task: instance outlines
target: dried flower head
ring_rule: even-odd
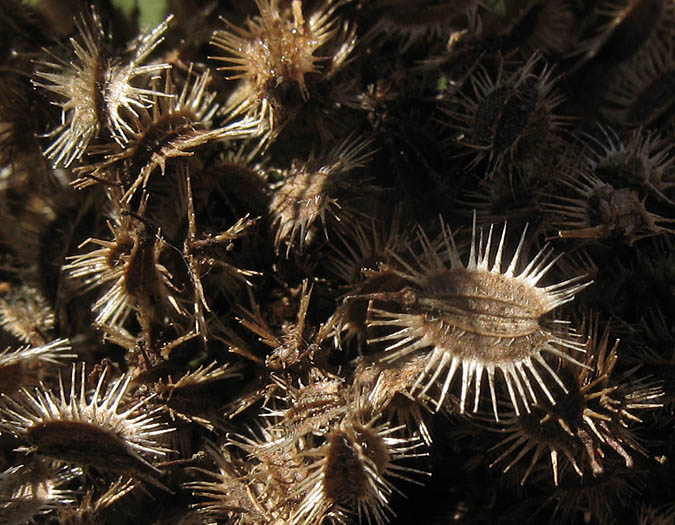
[[[44,70],[36,72],[36,85],[60,97],[60,101],[55,103],[62,108],[61,125],[47,135],[57,137],[45,151],[45,155],[57,166],[67,167],[84,154],[90,143],[104,129],[118,142],[125,143],[132,130],[131,124],[138,116],[137,110],[149,106],[152,102],[151,96],[162,95],[154,90],[135,87],[132,82],[138,77],[156,73],[170,67],[166,64],[153,64],[145,66],[140,65],[162,40],[171,17],[167,19],[154,30],[138,39],[131,57],[126,61],[109,56],[108,45],[101,21],[96,11],[92,9],[80,17],[77,25],[79,37],[69,39],[77,60],[68,60],[50,51],[53,62],[43,62]]]
[[[141,479],[159,487],[166,488],[156,479],[162,473],[143,456],[157,457],[165,455],[167,451],[158,442],[158,437],[172,430],[161,423],[156,416],[161,407],[148,411],[144,409],[150,398],[131,403],[126,399],[131,375],[122,376],[108,384],[108,367],[99,376],[94,392],[87,394],[85,365],[80,365],[80,374],[77,373],[77,365],[72,366],[70,390],[65,387],[61,375],[57,394],[41,386],[32,393],[23,388],[17,398],[2,395],[6,405],[0,409],[0,428],[16,436],[29,445],[39,454],[82,466],[93,466],[104,471],[110,471]]]
[[[482,229],[478,240],[474,218],[471,249],[467,264],[463,265],[450,230],[443,225],[445,255],[439,254],[422,231],[418,236],[424,252],[421,257],[414,254],[414,264],[398,260],[403,269],[398,273],[410,284],[398,293],[403,312],[370,307],[369,327],[383,327],[397,331],[373,339],[369,342],[389,342],[384,359],[392,362],[421,350],[427,353],[427,364],[412,388],[422,395],[431,388],[444,370],[449,367],[436,406],[440,408],[456,373],[462,369],[460,411],[464,412],[470,389],[474,386],[473,410],[478,411],[483,375],[487,375],[494,414],[497,419],[496,371],[500,371],[515,411],[519,413],[522,406],[529,412],[531,403],[536,403],[538,398],[530,378],[551,402],[555,401],[538,367],[548,372],[555,383],[565,388],[558,376],[542,356],[547,353],[576,364],[580,364],[567,350],[583,351],[583,342],[560,321],[546,319],[546,314],[573,299],[588,283],[580,283],[584,276],[544,287],[536,286],[558,258],[551,259],[552,252],[546,245],[523,269],[516,273],[525,239],[524,232],[507,269],[502,272],[502,261],[506,238],[505,226],[493,258],[493,226],[484,243]],[[382,299],[394,298],[395,294],[383,294]]]

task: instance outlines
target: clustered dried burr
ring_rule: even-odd
[[[6,0],[0,19],[0,239],[0,338],[0,519],[3,523],[128,524],[515,523],[671,524],[675,518],[675,432],[675,170],[673,152],[675,4],[665,0],[506,0],[499,2],[407,0],[255,0],[248,2],[168,1],[166,19],[154,28],[139,28],[138,13],[125,14],[107,0],[92,3]]]

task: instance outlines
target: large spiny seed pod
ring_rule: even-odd
[[[530,414],[510,417],[505,421],[502,431],[510,434],[493,448],[506,448],[492,464],[509,461],[503,471],[509,471],[531,453],[531,457],[520,481],[523,485],[533,472],[540,467],[540,461],[547,452],[550,458],[554,485],[559,486],[561,472],[569,472],[569,466],[581,479],[588,466],[595,478],[606,472],[603,464],[607,450],[612,450],[623,459],[626,468],[633,468],[634,462],[629,450],[643,451],[627,426],[640,422],[637,412],[662,407],[663,390],[659,387],[638,382],[630,383],[612,380],[611,376],[617,361],[618,340],[609,349],[609,326],[598,339],[596,322],[590,329],[585,363],[586,367],[579,372],[575,370],[562,370],[569,392],[559,398],[557,405],[538,404]]]
[[[536,53],[514,73],[505,72],[503,64],[499,64],[497,74],[493,77],[484,67],[479,67],[470,79],[472,94],[465,94],[460,91],[448,101],[449,105],[446,112],[452,120],[447,124],[457,132],[457,142],[465,148],[460,153],[474,156],[469,166],[474,167],[487,160],[487,174],[492,174],[504,161],[537,162],[542,159],[543,147],[550,148],[556,141],[555,137],[562,125],[562,119],[553,112],[564,99],[553,91],[556,79],[552,77],[552,69],[546,65],[541,66],[541,55]]]
[[[666,138],[642,129],[635,130],[622,141],[615,131],[601,128],[603,139],[588,135],[584,136],[587,146],[585,160],[586,166],[593,174],[617,187],[624,186],[635,190],[642,199],[653,196],[674,206],[675,175],[673,171],[673,158],[670,153],[671,148]]]
[[[583,352],[584,346],[576,334],[559,321],[546,319],[546,314],[572,300],[588,283],[580,283],[584,276],[544,287],[536,286],[558,258],[551,259],[552,251],[546,245],[521,271],[516,274],[525,240],[525,230],[507,269],[502,272],[502,259],[506,238],[506,226],[492,258],[493,227],[484,243],[482,231],[478,240],[474,218],[471,249],[467,264],[463,264],[450,230],[443,225],[446,255],[440,255],[422,231],[419,236],[423,251],[422,257],[414,254],[415,261],[412,265],[398,258],[403,270],[397,272],[410,284],[398,293],[404,311],[389,311],[371,306],[368,327],[382,327],[397,330],[369,341],[390,343],[383,358],[390,363],[421,350],[427,353],[427,364],[411,389],[423,395],[433,386],[444,370],[449,368],[436,404],[440,409],[456,373],[461,369],[461,388],[460,411],[464,412],[470,389],[474,386],[473,410],[478,411],[483,376],[487,375],[494,414],[498,420],[496,385],[496,371],[502,375],[515,411],[519,413],[522,406],[529,412],[531,404],[538,399],[530,378],[553,404],[554,398],[538,368],[545,369],[555,383],[565,388],[558,376],[543,357],[546,352],[566,361],[580,365],[566,350]],[[395,300],[396,294],[390,293],[381,298],[371,293],[373,299]]]
[[[152,104],[151,96],[162,95],[156,91],[132,86],[132,81],[138,77],[156,73],[168,68],[169,64],[153,64],[144,66],[140,65],[163,39],[170,17],[151,32],[139,38],[131,57],[127,61],[109,56],[106,39],[101,21],[93,7],[90,12],[82,16],[78,23],[79,38],[72,37],[70,41],[75,53],[76,60],[68,60],[50,52],[54,62],[44,62],[45,70],[36,72],[36,85],[59,96],[62,100],[56,103],[62,108],[61,125],[47,135],[57,137],[45,151],[45,155],[57,166],[62,165],[67,167],[82,156],[91,142],[104,128],[117,142],[125,143],[133,129],[131,124],[138,116],[138,110]]]
[[[260,16],[249,19],[246,28],[237,27],[223,19],[230,29],[215,31],[211,42],[213,46],[225,52],[225,56],[215,56],[210,58],[230,64],[219,69],[233,72],[230,79],[241,79],[239,86],[230,97],[227,108],[234,116],[244,113],[255,115],[260,121],[262,130],[274,133],[295,108],[287,107],[289,101],[294,99],[293,89],[297,89],[303,100],[309,99],[308,75],[319,72],[319,62],[326,61],[326,55],[320,56],[315,54],[338,35],[338,19],[333,15],[340,2],[325,1],[305,19],[301,0],[293,0],[290,6],[281,7],[279,0],[255,0]],[[335,49],[330,66],[337,67],[344,61],[355,43],[353,34],[347,33],[343,41],[335,43]]]
[[[397,478],[414,482],[410,475],[424,474],[419,470],[398,464],[402,460],[419,456],[416,451],[422,444],[417,438],[395,437],[404,426],[391,428],[388,424],[375,425],[375,420],[363,425],[347,417],[339,426],[326,435],[326,443],[318,448],[305,451],[304,455],[313,460],[305,467],[309,475],[297,485],[296,491],[305,495],[291,517],[290,523],[297,525],[306,525],[322,523],[328,517],[340,522],[352,515],[358,515],[360,521],[364,520],[381,525],[389,521],[391,495],[396,489],[389,478]]]
[[[17,397],[2,396],[6,406],[0,408],[0,429],[16,436],[33,447],[38,454],[78,465],[89,466],[141,479],[162,488],[167,489],[157,479],[162,473],[143,456],[158,457],[169,452],[158,443],[158,437],[173,430],[157,420],[156,414],[161,408],[148,411],[144,408],[150,398],[127,404],[125,399],[131,379],[130,375],[121,376],[108,385],[108,371],[107,367],[100,375],[93,393],[87,393],[85,367],[80,365],[80,374],[77,373],[77,366],[73,364],[70,388],[65,387],[61,375],[57,394],[41,385],[32,393],[24,388]]]

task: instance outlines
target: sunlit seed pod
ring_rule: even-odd
[[[388,424],[376,425],[374,420],[367,424],[346,420],[326,436],[326,443],[318,448],[306,451],[302,454],[312,461],[305,467],[308,473],[307,477],[296,485],[296,491],[305,495],[292,514],[289,524],[306,525],[320,523],[328,517],[338,520],[346,520],[351,516],[358,516],[359,521],[382,525],[388,522],[391,516],[390,499],[394,492],[401,493],[392,480],[416,481],[415,476],[424,475],[422,471],[398,463],[419,456],[418,449],[423,445],[417,438],[396,437],[403,427],[391,428]]]
[[[415,261],[408,263],[399,258],[400,275],[411,284],[398,292],[401,309],[392,311],[371,307],[368,327],[382,327],[395,331],[368,341],[388,343],[383,360],[392,362],[418,351],[427,353],[427,363],[411,390],[423,396],[447,369],[441,392],[436,402],[436,409],[440,408],[457,373],[461,370],[460,412],[464,412],[472,385],[474,391],[473,412],[479,409],[483,376],[487,375],[494,416],[498,419],[496,384],[496,372],[500,371],[515,412],[519,414],[523,407],[529,413],[530,405],[539,399],[535,390],[537,386],[552,404],[555,400],[540,369],[546,371],[551,381],[564,389],[563,383],[543,356],[547,354],[583,367],[568,351],[584,352],[584,345],[579,336],[563,321],[546,318],[551,311],[568,302],[587,285],[582,276],[547,286],[536,286],[557,261],[548,245],[539,251],[525,267],[517,273],[525,238],[524,230],[508,268],[504,271],[502,265],[506,239],[505,226],[493,256],[493,226],[484,242],[482,229],[479,236],[474,222],[470,254],[466,264],[462,263],[450,229],[443,225],[445,255],[439,255],[423,232],[419,234],[423,255],[413,254]],[[382,298],[392,300],[396,294],[389,293]]]
[[[556,195],[551,197],[549,202],[544,202],[544,208],[550,215],[551,224],[558,229],[557,235],[562,238],[570,238],[594,240],[616,240],[632,246],[636,241],[658,235],[675,234],[675,228],[667,226],[675,223],[675,219],[665,218],[647,210],[635,191],[622,185],[605,182],[593,173],[582,171],[561,175],[560,181],[571,189],[573,196]]]
[[[87,394],[85,366],[81,364],[79,375],[75,364],[72,368],[70,389],[66,388],[60,375],[58,392],[53,392],[42,385],[32,393],[23,388],[18,396],[10,397],[3,395],[5,406],[0,409],[0,428],[16,436],[30,445],[38,454],[67,462],[122,474],[143,480],[161,488],[167,489],[158,479],[163,474],[144,457],[162,457],[169,451],[159,445],[159,437],[173,429],[161,423],[156,414],[162,408],[146,409],[150,397],[129,404],[126,399],[131,376],[125,375],[109,383],[107,367],[100,376],[93,392]]]
[[[653,126],[672,109],[675,102],[672,95],[673,87],[675,83],[675,46],[672,38],[663,40],[657,38],[647,53],[642,53],[632,60],[620,67],[617,81],[609,84],[605,94],[606,106],[602,108],[603,115],[615,122],[633,127],[642,126]]]
[[[35,347],[25,347],[14,350],[10,348],[0,351],[0,393],[11,395],[22,387],[26,388],[31,386],[35,383],[47,367],[61,365],[66,361],[76,358],[76,354],[70,353],[72,349],[70,343],[67,339],[57,339],[41,346]]]
[[[674,161],[671,155],[671,148],[664,137],[642,129],[634,130],[624,141],[612,130],[601,128],[602,139],[589,135],[584,135],[586,146],[584,161],[593,174],[616,187],[629,187],[639,192],[640,197],[654,196],[672,205],[675,197],[675,176],[672,171]]]
[[[260,15],[247,20],[246,27],[237,27],[223,18],[229,29],[215,31],[210,44],[224,52],[224,56],[212,56],[210,59],[229,64],[218,69],[230,72],[229,78],[241,80],[228,102],[226,110],[234,116],[248,113],[261,123],[261,131],[275,133],[288,117],[287,112],[295,110],[287,103],[294,98],[295,89],[305,102],[309,97],[310,75],[322,72],[320,62],[328,62],[327,68],[337,67],[345,60],[355,43],[354,35],[338,30],[339,22],[334,12],[340,3],[322,2],[305,19],[302,0],[295,0],[282,6],[278,0],[255,0]],[[332,57],[325,54],[318,54],[330,41],[334,46]],[[336,42],[336,36],[344,37],[344,41]]]
[[[82,471],[78,468],[60,467],[53,465],[50,461],[39,458],[33,458],[29,463],[12,467],[0,473],[0,520],[7,525],[18,525],[26,523],[32,523],[41,516],[54,512],[58,507],[74,503],[76,495],[74,491],[64,488],[72,479],[81,475]]]
[[[75,188],[81,189],[102,181],[114,185],[121,185],[125,192],[120,201],[129,203],[139,189],[145,188],[152,173],[157,169],[164,175],[167,160],[192,156],[195,149],[203,146],[211,141],[250,137],[256,133],[257,122],[247,119],[236,121],[218,129],[213,127],[214,116],[219,107],[215,100],[216,94],[207,90],[211,78],[208,70],[201,74],[195,74],[190,66],[187,73],[188,77],[180,90],[174,83],[171,70],[164,73],[164,85],[160,88],[156,78],[151,81],[152,102],[151,107],[141,107],[137,109],[137,116],[133,133],[128,133],[123,147],[113,144],[98,148],[97,153],[104,154],[103,160],[90,165],[78,167],[75,172],[79,177],[74,184]]]
[[[2,284],[0,292],[0,326],[23,342],[40,345],[46,343],[46,339],[55,326],[55,314],[48,302],[37,288],[24,284],[14,285],[7,282]]]
[[[286,255],[288,256],[292,248],[300,252],[315,238],[319,221],[326,236],[330,218],[334,218],[338,221],[344,216],[348,215],[356,200],[363,199],[365,194],[374,192],[379,189],[362,179],[356,180],[350,173],[357,168],[365,166],[372,157],[371,141],[359,136],[350,135],[326,154],[318,157],[313,156],[305,162],[296,161],[289,171],[284,173],[284,182],[277,190],[270,203],[272,227],[275,232],[275,249],[278,253],[282,244],[286,244]]]
[[[299,440],[310,433],[321,434],[328,432],[335,422],[340,420],[350,408],[352,394],[343,379],[315,368],[309,371],[307,384],[303,384],[300,379],[298,388],[278,378],[274,378],[276,383],[282,391],[280,397],[280,406],[269,411],[265,416],[274,417],[276,422],[269,429],[283,433],[286,439]]]
[[[417,353],[391,363],[386,363],[377,355],[367,357],[360,362],[353,373],[353,388],[359,398],[373,415],[380,414],[393,424],[399,424],[403,425],[421,438],[428,447],[432,444],[432,438],[428,423],[431,410],[429,406],[431,400],[419,397],[415,399],[409,392],[425,369],[427,363],[424,355]]]
[[[553,75],[553,69],[542,62],[540,53],[536,53],[516,71],[510,73],[504,70],[503,64],[499,65],[495,77],[483,67],[478,67],[470,78],[471,94],[458,92],[448,100],[448,109],[444,110],[450,119],[447,125],[457,133],[456,142],[465,149],[458,154],[473,156],[470,167],[475,167],[486,160],[487,164],[486,172],[489,176],[506,161],[535,162],[543,157],[545,149],[556,142],[558,133],[564,128],[564,119],[555,113],[555,108],[563,102],[562,96],[554,92],[555,79]]]
[[[45,151],[45,155],[57,166],[67,167],[82,157],[92,140],[96,138],[104,127],[117,142],[124,143],[133,130],[129,120],[134,121],[138,116],[137,110],[151,106],[153,96],[160,94],[156,90],[134,87],[132,82],[138,77],[154,74],[168,68],[168,64],[154,64],[143,66],[143,62],[161,41],[171,16],[151,32],[137,40],[134,51],[128,61],[109,56],[108,44],[101,21],[95,9],[91,8],[77,23],[79,37],[69,39],[77,60],[68,60],[50,51],[52,62],[43,62],[44,69],[36,72],[35,85],[59,96],[63,100],[55,103],[62,108],[61,125],[47,135],[57,137]]]
[[[560,475],[569,467],[582,479],[588,467],[595,478],[605,473],[606,452],[612,451],[622,459],[627,469],[635,466],[631,452],[645,453],[628,427],[641,422],[637,414],[642,411],[656,409],[662,406],[663,391],[660,387],[640,382],[621,382],[621,378],[612,378],[612,373],[617,362],[618,339],[610,349],[609,342],[609,325],[598,337],[597,322],[590,326],[585,363],[587,367],[578,372],[570,370],[564,375],[569,392],[553,406],[542,404],[535,406],[531,414],[510,417],[504,421],[504,427],[499,431],[510,434],[492,448],[506,448],[491,465],[509,461],[504,468],[505,473],[521,462],[528,463],[519,482],[523,485],[534,471],[542,467],[539,461],[549,455],[554,485],[561,485]]]
[[[96,315],[95,323],[100,326],[123,327],[132,311],[137,311],[149,320],[160,315],[160,310],[168,308],[182,315],[183,310],[174,295],[175,287],[171,280],[172,276],[160,261],[160,256],[165,248],[166,243],[159,232],[148,232],[145,223],[131,214],[119,209],[114,219],[107,224],[113,236],[113,240],[89,239],[81,245],[92,244],[100,247],[86,254],[68,257],[72,261],[63,267],[73,279],[83,279],[80,292],[84,293],[107,283],[112,283],[102,296],[91,306]]]

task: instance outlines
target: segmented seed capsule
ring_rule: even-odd
[[[536,286],[557,260],[547,244],[518,274],[517,269],[525,240],[525,228],[507,270],[501,270],[506,238],[506,226],[492,258],[493,230],[491,226],[485,243],[482,231],[478,240],[474,215],[471,249],[467,264],[462,263],[450,229],[443,224],[445,254],[440,254],[423,232],[418,233],[424,253],[420,256],[413,253],[414,263],[410,264],[397,257],[402,269],[395,271],[410,284],[398,293],[382,294],[384,300],[398,299],[402,307],[399,311],[384,310],[371,303],[368,326],[396,330],[368,341],[389,343],[382,359],[391,363],[417,351],[426,353],[427,364],[410,390],[421,396],[431,389],[443,372],[448,369],[435,407],[439,409],[447,395],[454,377],[461,369],[460,411],[464,413],[470,388],[474,387],[473,411],[478,411],[483,375],[487,377],[495,418],[499,420],[495,373],[501,373],[515,411],[519,414],[522,407],[529,412],[531,403],[537,403],[537,385],[552,404],[556,401],[538,369],[544,369],[554,382],[565,390],[563,383],[542,355],[550,354],[566,361],[582,366],[568,351],[584,352],[584,343],[566,323],[555,319],[547,320],[546,314],[569,301],[589,283],[583,282],[584,276],[543,287]],[[370,294],[376,300],[378,294]]]

